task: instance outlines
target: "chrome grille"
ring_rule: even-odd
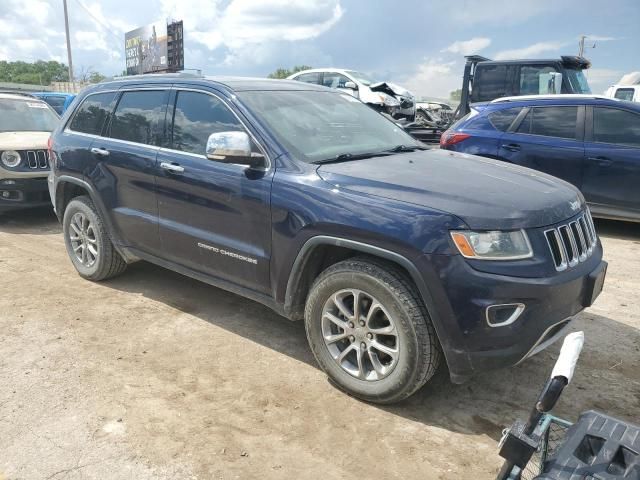
[[[47,150],[30,150],[26,151],[21,152],[23,160],[28,168],[33,169],[45,169],[49,168],[49,155]]]
[[[575,266],[579,263],[583,262],[589,258],[597,244],[597,236],[590,212],[587,210],[584,214],[580,216],[575,220],[545,231],[544,233],[550,248],[555,265],[557,271],[562,271]]]

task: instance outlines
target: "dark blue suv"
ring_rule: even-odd
[[[441,138],[441,148],[493,158],[542,171],[567,181],[581,190],[595,217],[640,221],[640,119],[640,104],[590,95],[552,95],[547,96],[513,97],[498,99],[489,103],[473,104],[471,113],[454,124]]]
[[[150,75],[99,84],[84,90],[52,136],[50,191],[70,259],[81,276],[98,282],[122,273],[128,263],[143,259],[258,301],[293,320],[304,319],[309,343],[321,367],[343,390],[369,401],[388,403],[401,400],[420,388],[445,361],[453,380],[459,382],[482,370],[519,363],[556,340],[574,315],[593,302],[603,286],[606,265],[590,215],[579,190],[552,177],[496,161],[425,148],[391,122],[348,94],[302,82],[254,79],[213,79],[183,75]]]

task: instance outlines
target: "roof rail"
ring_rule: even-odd
[[[529,95],[515,96],[503,97],[492,100],[490,103],[496,103],[517,101],[538,100],[546,100],[579,99],[589,99],[612,100],[612,99],[603,95],[585,94],[550,94],[546,95]]]
[[[119,76],[115,76],[101,81],[100,83],[108,82],[112,81],[129,80],[143,79],[150,78],[203,78],[204,75],[190,72],[175,72],[173,73],[151,73],[131,75]]]

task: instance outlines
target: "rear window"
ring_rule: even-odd
[[[475,77],[473,82],[472,101],[477,102],[488,101],[497,98],[505,96],[507,91],[507,65],[485,65],[487,66],[477,65],[476,70]]]
[[[529,112],[518,129],[518,133],[524,133],[552,137],[570,139],[576,139],[577,115],[578,107],[574,106],[555,106],[551,107],[534,107]]]
[[[615,93],[614,97],[621,100],[632,101],[634,96],[635,90],[632,88],[618,88]]]
[[[492,112],[488,114],[488,118],[491,123],[496,130],[506,132],[521,111],[521,107],[514,107],[500,110]]]
[[[41,131],[49,132],[54,130],[58,124],[59,118],[51,109],[49,106],[42,101],[35,99],[20,99],[4,98],[0,100],[0,132]]]
[[[599,142],[640,147],[640,115],[624,110],[609,108],[604,108],[596,107],[593,112],[593,117],[594,141]]]
[[[128,91],[123,93],[114,112],[109,131],[109,137],[149,145],[160,145],[162,138],[161,128],[164,121],[168,91],[158,90],[145,90],[143,91]]]
[[[109,92],[105,93],[100,93],[87,96],[77,110],[69,126],[71,130],[78,132],[96,135],[100,135],[105,121],[111,110],[111,103],[115,97],[115,92]]]
[[[60,116],[63,112],[64,104],[66,99],[63,97],[57,97],[49,96],[44,98],[44,99]]]

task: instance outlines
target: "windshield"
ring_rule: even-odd
[[[368,153],[375,153],[395,148],[400,145],[419,148],[419,144],[398,126],[350,95],[331,92],[309,91],[245,91],[237,94],[269,128],[283,146],[299,159],[309,163],[327,160],[342,155],[356,156]]]
[[[357,71],[347,71],[345,72],[352,76],[355,80],[364,85],[368,86],[375,82],[372,78],[365,74]]]
[[[582,94],[590,94],[592,93],[590,88],[586,77],[583,70],[577,69],[573,69],[565,68],[564,74],[565,74],[570,85],[573,93]]]
[[[10,99],[4,98],[0,100],[0,132],[29,131],[44,131],[51,132],[56,128],[59,118],[44,102],[38,100],[16,99]]]

